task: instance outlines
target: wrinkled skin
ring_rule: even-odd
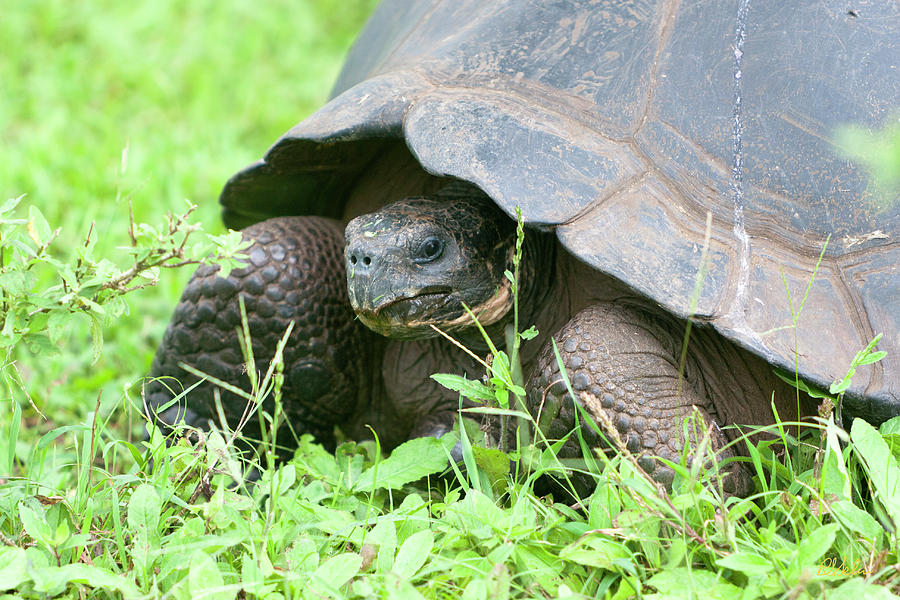
[[[362,322],[373,331],[394,339],[422,339],[436,335],[431,325],[439,327],[445,332],[454,333],[473,326],[462,305],[468,306],[486,327],[508,317],[513,304],[510,281],[502,274],[512,268],[515,236],[514,223],[503,216],[487,197],[455,196],[443,191],[438,197],[408,199],[390,205],[376,213],[357,217],[347,225],[346,264],[350,305]]]
[[[504,329],[511,321],[512,293],[505,271],[512,270],[516,225],[477,189],[443,181],[437,193],[412,195],[350,220],[343,240],[339,222],[315,217],[285,217],[267,220],[244,231],[256,243],[250,250],[251,263],[223,280],[211,269],[199,269],[189,284],[154,361],[152,375],[173,375],[186,386],[195,380],[176,365],[184,360],[230,383],[247,387],[235,334],[237,293],[247,301],[258,368],[265,369],[277,340],[292,319],[295,323],[285,365],[285,410],[294,433],[312,432],[326,447],[333,447],[335,426],[354,438],[370,437],[370,425],[388,449],[411,437],[446,434],[458,420],[459,398],[428,377],[437,372],[454,372],[474,379],[484,375],[477,362],[434,330],[446,331],[482,355],[487,349],[463,305],[472,309],[497,345],[503,347]],[[536,325],[541,335],[521,348],[529,407],[547,436],[557,440],[575,427],[575,412],[549,340],[552,333],[579,403],[599,420],[608,423],[629,450],[639,456],[640,463],[655,479],[670,485],[674,472],[653,457],[678,461],[685,442],[683,422],[695,408],[711,425],[711,442],[719,449],[739,434],[720,425],[771,423],[769,404],[773,392],[782,419],[794,418],[798,411],[792,395],[763,362],[699,325],[693,329],[680,384],[678,364],[686,325],[566,254],[549,234],[528,233],[520,273],[520,326]],[[211,385],[204,384],[188,395],[187,408],[172,408],[158,416],[171,425],[181,417],[201,427],[215,416]],[[726,477],[726,491],[745,495],[750,479],[733,463]],[[232,428],[244,409],[243,400],[225,393],[222,400]],[[146,387],[149,406],[159,406],[172,397],[165,387],[153,381]],[[597,447],[609,443],[585,424],[581,427],[584,439]],[[563,448],[562,456],[576,456],[581,452],[573,435]],[[283,435],[278,439],[290,448],[292,437]],[[250,424],[244,433],[259,435]],[[721,455],[735,455],[733,446]]]

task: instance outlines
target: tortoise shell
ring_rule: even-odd
[[[823,386],[843,377],[856,353],[880,332],[886,359],[858,371],[848,394],[848,408],[877,421],[900,413],[900,201],[882,207],[865,171],[842,155],[834,134],[842,125],[882,128],[900,106],[900,4],[886,0],[846,3],[803,1],[757,5],[745,0],[698,2],[620,0],[563,2],[386,0],[378,7],[350,53],[329,103],[281,137],[261,160],[233,176],[221,194],[225,224],[236,229],[271,216],[309,214],[340,217],[352,182],[390,144],[402,139],[425,171],[474,183],[510,215],[518,205],[530,226],[554,231],[562,247],[599,271],[615,276],[671,313],[703,322],[772,363]]]

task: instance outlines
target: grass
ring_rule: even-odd
[[[0,57],[0,133],[5,145],[0,167],[0,193],[3,199],[26,195],[22,205],[36,204],[50,223],[63,229],[53,247],[62,254],[79,245],[93,222],[98,254],[121,262],[128,259],[116,248],[127,244],[128,200],[132,202],[136,221],[157,222],[166,210],[183,210],[185,198],[199,205],[194,216],[210,231],[222,231],[216,199],[227,177],[259,157],[275,138],[324,102],[350,43],[374,4],[374,0],[311,2],[271,1],[260,7],[248,3],[219,1],[127,3],[109,1],[14,2],[4,8],[0,31],[6,49]],[[56,361],[21,359],[20,366],[36,406],[58,423],[78,422],[92,409],[100,391],[105,414],[121,401],[123,388],[147,370],[157,343],[190,272],[186,269],[165,275],[156,289],[144,291],[129,298],[130,314],[106,328],[106,353],[94,366],[85,332],[73,334]],[[122,174],[122,152],[127,149],[127,166]]]
[[[189,272],[161,273],[159,286],[107,299],[106,312],[120,299],[128,312],[105,320],[103,349],[97,360],[88,319],[69,323],[53,350],[21,343],[14,353],[20,380],[5,378],[0,397],[0,598],[273,598],[310,597],[489,598],[879,598],[897,590],[900,426],[892,420],[878,431],[858,421],[847,434],[825,420],[796,440],[782,423],[776,429],[783,448],[769,441],[753,444],[749,463],[757,474],[755,495],[747,499],[725,498],[698,467],[681,467],[670,495],[657,489],[627,452],[596,457],[603,467],[598,490],[577,504],[534,495],[532,479],[512,478],[506,456],[478,446],[477,429],[461,431],[467,472],[440,476],[452,440],[416,439],[384,458],[375,442],[345,443],[332,455],[305,438],[294,461],[262,469],[259,484],[236,490],[231,487],[237,462],[228,449],[228,436],[212,431],[195,448],[182,443],[166,447],[158,431],[146,447],[140,441],[144,426],[130,405]],[[16,214],[27,222],[3,230],[20,232],[17,248],[35,248],[60,226],[59,236],[48,247],[61,263],[74,265],[92,222],[96,243],[91,256],[112,258],[125,271],[136,259],[119,247],[129,246],[129,200],[137,221],[157,223],[165,211],[183,211],[184,197],[199,204],[195,215],[207,231],[221,232],[215,199],[226,177],[256,158],[277,136],[323,102],[347,48],[373,2],[229,2],[49,2],[5,5],[0,30],[6,49],[0,56],[0,132],[6,144],[0,172],[3,199],[27,194]],[[495,353],[492,387],[471,392],[507,400],[521,394],[516,358]],[[49,289],[58,277],[48,258],[28,263],[37,289]],[[540,444],[519,453],[540,471],[557,469],[555,455]],[[276,371],[255,389],[255,397],[278,389]],[[0,261],[9,265],[16,252],[0,238]],[[12,302],[15,290],[6,284],[0,304]],[[854,364],[873,360],[871,347]],[[526,332],[508,346],[529,343]]]

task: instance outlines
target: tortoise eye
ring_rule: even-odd
[[[414,260],[418,263],[424,263],[433,261],[440,257],[443,251],[444,246],[441,240],[436,237],[432,236],[425,239],[419,247],[416,258]]]

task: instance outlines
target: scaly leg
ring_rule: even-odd
[[[602,429],[597,413],[603,411],[629,451],[637,455],[640,466],[656,480],[670,486],[674,477],[674,471],[653,457],[658,456],[677,463],[685,443],[683,424],[695,407],[711,429],[711,442],[714,449],[720,450],[727,441],[717,424],[717,411],[699,368],[689,357],[679,391],[679,359],[684,331],[674,320],[633,306],[607,303],[587,307],[570,320],[554,337],[574,392]],[[566,390],[552,347],[548,344],[543,350],[529,384],[529,408],[536,417],[540,411],[542,430],[549,439],[559,439],[572,430],[575,424],[574,405]],[[739,465],[732,463],[725,480],[726,491],[741,495],[750,492],[750,480]],[[581,425],[582,436],[590,448],[604,446],[604,440],[587,425]],[[562,457],[581,456],[578,439],[573,434],[563,448]],[[735,455],[730,447],[718,455],[722,457]],[[585,402],[581,397],[582,393],[588,394]]]
[[[150,377],[173,376],[180,384],[172,386],[180,391],[198,380],[177,365],[182,362],[247,391],[249,382],[236,331],[241,325],[238,296],[244,297],[257,371],[264,374],[281,338],[292,320],[295,326],[284,351],[283,407],[286,418],[298,433],[311,433],[327,447],[334,445],[333,428],[349,420],[368,391],[363,379],[378,345],[371,343],[372,334],[356,321],[347,298],[343,253],[343,226],[335,220],[313,217],[274,218],[247,228],[243,235],[255,242],[248,250],[249,265],[232,271],[227,279],[217,276],[218,267],[200,267],[189,281],[155,357]],[[173,426],[182,416],[188,424],[204,428],[210,420],[218,424],[213,397],[214,386],[206,382],[188,394],[185,401],[157,415],[162,422]],[[230,427],[235,427],[245,410],[246,400],[222,389],[222,403]],[[161,380],[149,382],[146,389],[146,402],[153,410],[173,398]],[[250,439],[259,439],[258,417],[251,418],[244,432]],[[279,435],[279,444],[294,445],[288,435]],[[269,398],[262,407],[271,414],[274,402]]]

